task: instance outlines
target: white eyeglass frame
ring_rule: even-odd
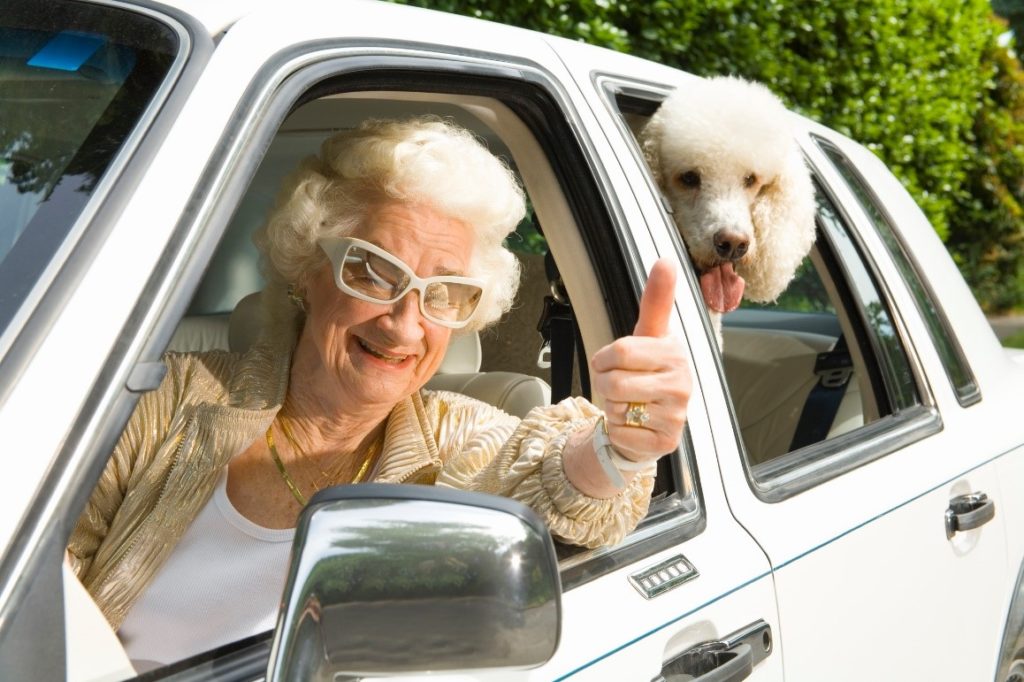
[[[442,326],[455,329],[464,327],[471,322],[478,312],[486,290],[485,281],[477,278],[450,275],[444,275],[421,278],[405,263],[396,256],[371,242],[352,237],[322,238],[317,242],[331,262],[335,284],[339,290],[362,301],[384,305],[390,305],[400,300],[414,288],[418,291],[419,310],[424,319]],[[342,280],[342,260],[351,246],[355,246],[380,257],[403,272],[409,279],[407,286],[396,296],[387,300],[375,298],[354,289]],[[473,311],[465,320],[442,320],[428,313],[425,307],[425,293],[427,286],[434,283],[466,284],[478,287],[481,291],[481,297]]]

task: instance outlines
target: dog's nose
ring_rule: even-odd
[[[747,252],[749,245],[749,239],[734,233],[724,230],[717,231],[713,238],[714,246],[718,255],[722,258],[729,261],[735,261],[741,259]]]

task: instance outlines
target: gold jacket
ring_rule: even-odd
[[[68,553],[72,566],[115,630],[150,582],[211,495],[223,466],[265,433],[284,401],[289,376],[292,341],[286,345],[264,342],[242,355],[220,351],[189,354],[167,353],[168,372],[160,387],[140,400],[69,540]],[[578,492],[563,475],[561,452],[571,432],[592,426],[601,412],[586,400],[570,398],[554,406],[534,409],[522,421],[484,403],[454,393],[422,391],[399,402],[388,418],[382,455],[374,481],[441,485],[508,496],[527,504],[546,520],[553,535],[570,543],[591,547],[617,543],[646,515],[654,476],[636,476],[629,487],[611,499],[595,499]]]

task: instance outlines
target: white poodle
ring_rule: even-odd
[[[721,346],[721,314],[735,309],[744,295],[752,301],[771,302],[785,289],[815,240],[815,210],[814,191],[810,176],[789,124],[791,115],[778,98],[763,85],[733,77],[717,77],[697,80],[668,97],[640,132],[639,139],[646,159],[673,212],[673,216],[700,277],[700,285]]]

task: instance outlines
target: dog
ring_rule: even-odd
[[[698,80],[670,95],[641,129],[638,137],[645,159],[670,206],[674,220],[699,275],[700,285],[721,348],[721,315],[737,308],[742,297],[755,302],[773,302],[784,291],[815,240],[815,197],[811,177],[789,123],[791,116],[780,100],[763,85],[736,77],[726,76]]]

